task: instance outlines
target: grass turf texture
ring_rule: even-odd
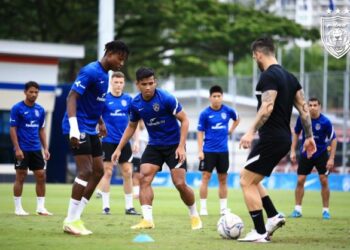
[[[24,217],[15,216],[12,194],[12,184],[0,184],[0,249],[61,249],[172,249],[241,249],[299,249],[350,249],[350,218],[349,214],[350,192],[331,192],[330,210],[332,218],[328,221],[322,220],[321,215],[322,210],[320,193],[309,191],[305,193],[303,209],[303,217],[297,219],[287,218],[286,226],[276,232],[273,237],[272,244],[241,243],[234,240],[222,240],[216,231],[216,224],[219,217],[219,202],[217,196],[217,189],[209,189],[208,210],[209,216],[202,217],[204,229],[195,231],[190,230],[190,223],[187,209],[180,199],[177,191],[173,188],[154,188],[155,200],[153,206],[153,212],[156,228],[152,230],[131,230],[130,226],[140,221],[140,216],[125,216],[124,211],[124,198],[121,186],[112,186],[111,193],[111,215],[102,215],[102,201],[93,196],[83,214],[83,219],[87,228],[93,231],[93,235],[84,237],[67,235],[62,232],[62,222],[66,213],[72,185],[47,185],[46,208],[55,214],[49,217],[35,215],[36,203],[34,184],[25,184],[22,199],[23,208],[31,215]],[[245,226],[244,236],[252,227],[252,223],[243,200],[241,190],[230,188],[228,204],[232,211],[243,219]],[[289,216],[294,207],[294,191],[268,191],[278,209]],[[140,233],[146,233],[156,241],[151,243],[135,243],[131,241]],[[139,200],[134,200],[135,207],[140,212]],[[195,190],[197,202],[199,206],[198,190]]]

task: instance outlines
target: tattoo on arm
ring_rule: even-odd
[[[268,90],[270,91],[263,92],[261,98],[262,103],[258,113],[260,113],[256,122],[254,128],[255,131],[259,130],[267,121],[269,118],[272,112],[274,107],[274,103],[277,96],[277,91],[273,90]]]
[[[301,88],[296,94],[294,102],[295,107],[298,109],[305,134],[305,137],[308,138],[313,136],[311,119],[307,102],[305,101],[304,94],[303,90]]]

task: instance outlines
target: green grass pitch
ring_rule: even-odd
[[[71,185],[47,185],[46,206],[55,215],[50,217],[42,217],[34,214],[36,206],[35,189],[34,184],[25,184],[22,201],[24,209],[32,215],[24,217],[15,216],[12,194],[12,184],[0,184],[0,250],[15,249],[43,249],[47,250],[58,249],[63,250],[76,249],[80,250],[91,249],[186,249],[216,249],[220,250],[233,249],[274,249],[278,250],[297,249],[350,249],[350,192],[332,192],[330,204],[331,220],[325,222],[321,217],[321,199],[320,192],[306,191],[303,206],[303,217],[298,219],[287,218],[286,226],[276,232],[273,237],[272,242],[268,244],[242,243],[232,240],[222,240],[216,231],[216,224],[219,217],[219,204],[216,189],[209,189],[208,210],[210,216],[202,217],[204,229],[195,231],[190,230],[190,223],[187,209],[180,199],[178,193],[175,188],[155,188],[155,198],[153,206],[153,214],[156,228],[152,230],[135,231],[129,228],[140,220],[140,216],[125,216],[124,211],[124,200],[121,186],[112,186],[111,193],[111,215],[102,215],[101,199],[97,199],[93,196],[83,214],[83,219],[87,228],[95,233],[90,236],[73,236],[62,233],[62,222],[66,214],[71,189]],[[229,208],[243,219],[245,226],[244,234],[252,229],[252,223],[245,206],[240,189],[229,189]],[[288,215],[294,207],[294,191],[268,191],[278,209]],[[147,233],[156,241],[151,243],[132,243],[132,239],[140,233]],[[138,200],[134,200],[136,209],[140,212],[140,206]],[[198,205],[199,196],[197,190],[195,190]]]

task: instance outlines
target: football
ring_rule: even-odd
[[[242,220],[239,216],[232,213],[226,213],[225,215],[221,216],[217,223],[217,230],[220,236],[225,239],[238,239],[243,231],[244,229],[244,225]]]

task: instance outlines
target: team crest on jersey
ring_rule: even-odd
[[[85,133],[81,133],[80,136],[80,140],[84,140],[86,138],[86,134]]]
[[[316,130],[320,130],[321,128],[321,124],[317,123],[316,122],[315,128]]]
[[[35,111],[35,116],[38,117],[40,116],[40,114],[38,110],[36,108]]]
[[[226,120],[227,116],[228,115],[224,112],[222,113],[221,114],[222,119]]]
[[[153,106],[153,110],[156,112],[158,112],[160,108],[159,104],[158,103],[154,103]]]
[[[121,103],[121,105],[125,107],[126,105],[127,107],[127,101],[126,100],[122,100]]]

